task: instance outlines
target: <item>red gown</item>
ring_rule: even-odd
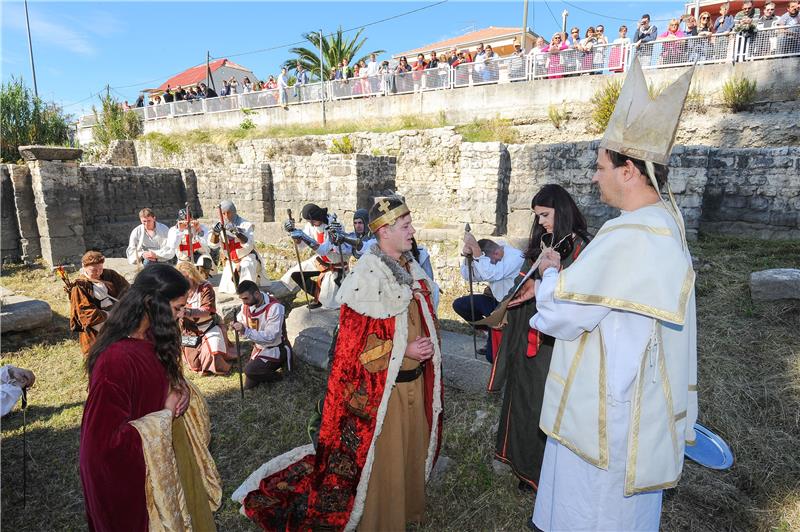
[[[163,409],[168,392],[168,380],[166,372],[156,356],[152,342],[129,338],[117,341],[105,350],[93,369],[81,426],[79,463],[89,530],[148,530],[148,518],[145,491],[146,472],[141,439],[138,431],[128,422]]]

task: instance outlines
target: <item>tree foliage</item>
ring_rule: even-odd
[[[360,57],[355,57],[367,41],[367,37],[361,38],[363,27],[349,40],[343,35],[343,31],[340,26],[336,33],[329,35],[322,34],[322,54],[324,62],[323,80],[330,80],[330,69],[334,66],[338,66],[343,59],[347,58],[351,67],[361,60],[366,60],[371,53],[380,54],[386,50],[375,50]],[[310,49],[304,47],[290,48],[289,53],[296,55],[294,59],[287,60],[283,65],[288,70],[294,71],[298,62],[308,71],[310,77],[319,78],[320,70],[320,32],[310,32],[302,35],[314,46]]]
[[[110,95],[106,95],[100,99],[102,110],[100,114],[94,105],[92,109],[96,121],[96,125],[93,130],[93,137],[96,142],[102,146],[106,146],[113,140],[132,140],[138,137],[142,132],[142,125],[141,120],[137,114],[130,110],[124,111],[119,102]]]
[[[30,89],[24,85],[23,80],[12,77],[10,81],[0,85],[0,159],[5,162],[17,162],[20,158],[18,147],[24,145],[40,144],[45,145],[65,145],[68,141],[69,124],[67,118],[56,104],[48,104],[34,95]]]

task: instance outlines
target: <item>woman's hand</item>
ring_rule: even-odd
[[[515,297],[510,301],[507,308],[512,308],[518,306],[526,301],[533,299],[535,295],[535,288],[534,281],[528,278],[522,286]]]
[[[543,276],[545,271],[549,268],[554,267],[558,269],[560,268],[560,264],[561,258],[559,253],[552,249],[545,249],[541,255],[541,261],[538,268],[541,276]]]
[[[173,413],[173,417],[178,417],[184,414],[188,408],[191,393],[185,382],[181,382],[179,385],[171,387],[165,402],[164,408],[168,409]]]

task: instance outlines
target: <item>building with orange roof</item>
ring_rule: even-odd
[[[495,53],[502,57],[513,53],[515,44],[520,42],[521,34],[521,27],[491,27],[470,32],[460,36],[425,45],[417,48],[393,55],[392,58],[396,60],[403,56],[407,57],[410,63],[420,53],[424,54],[427,60],[431,51],[435,51],[437,55],[455,49],[459,51],[467,49],[474,52],[482,42],[484,46],[491,45]],[[526,52],[532,48],[538,36],[528,28],[526,32],[523,48]]]
[[[208,64],[204,63],[190,68],[171,77],[156,88],[143,91],[152,95],[163,94],[167,87],[174,90],[179,86],[186,88],[197,86],[201,83],[206,83],[210,86],[215,87],[218,93],[223,84],[223,80],[230,80],[233,76],[241,88],[244,77],[248,77],[252,81],[256,80],[255,74],[249,69],[225,58],[212,61]],[[209,69],[213,83],[207,82],[208,74]]]

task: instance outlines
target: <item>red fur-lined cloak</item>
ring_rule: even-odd
[[[418,290],[412,292],[412,285],[397,281],[396,270],[375,254],[367,253],[361,258],[340,288],[340,328],[326,395],[316,454],[311,444],[296,448],[264,464],[234,492],[232,499],[242,503],[242,511],[265,530],[353,530],[357,526],[363,510],[372,466],[375,443],[383,424],[388,401],[405,353],[408,331],[408,307],[413,299],[419,306],[424,329],[435,345],[435,354],[424,370],[426,418],[431,431],[426,463],[426,478],[431,473],[441,442],[442,385],[441,380],[441,357],[434,311],[430,295],[430,281],[417,263],[410,262],[410,279]],[[386,369],[370,372],[365,366],[387,356]]]

